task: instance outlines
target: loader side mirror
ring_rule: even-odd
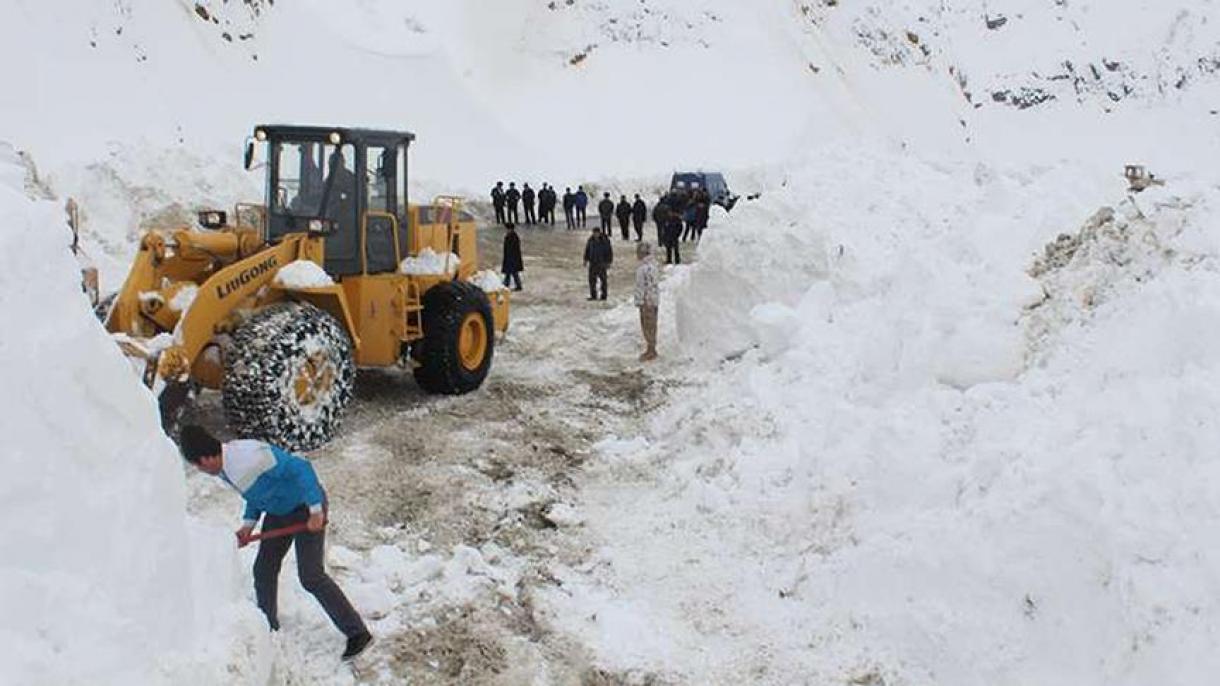
[[[254,141],[251,139],[247,139],[243,161],[245,170],[249,170],[253,167],[254,151]]]

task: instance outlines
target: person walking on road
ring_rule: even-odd
[[[659,356],[656,349],[657,337],[660,273],[653,255],[652,244],[640,241],[637,245],[637,257],[639,261],[636,272],[634,303],[639,309],[642,333],[646,348],[638,359],[643,362],[655,360]]]
[[[611,241],[599,228],[595,228],[587,242],[584,255],[584,263],[588,270],[588,278],[590,293],[588,300],[607,300],[608,290],[608,269],[613,261],[613,249]],[[597,290],[600,283],[600,298]]]
[[[532,225],[536,223],[535,207],[536,195],[535,191],[530,187],[528,183],[524,183],[521,198],[524,209],[525,221],[526,225]]]
[[[519,291],[523,290],[520,273],[524,271],[524,266],[519,236],[515,229],[515,225],[510,223],[506,225],[506,232],[503,243],[502,256],[502,264],[503,284],[506,288],[510,286],[510,280],[515,282],[514,290]]]
[[[521,200],[521,193],[515,188],[515,182],[510,182],[509,187],[505,194],[506,211],[505,216],[505,222],[517,224],[519,220],[518,209],[518,205]]]
[[[621,199],[616,208],[616,216],[619,222],[622,240],[626,241],[630,239],[630,226],[632,214],[632,205],[628,200],[626,195],[621,195]]]
[[[643,227],[648,217],[648,207],[639,194],[635,194],[635,200],[632,206],[632,218],[637,242],[642,241],[642,235]]]
[[[598,210],[601,223],[600,226],[602,232],[608,239],[612,234],[612,222],[615,210],[615,204],[607,191],[598,205]]]
[[[579,186],[574,199],[577,222],[580,228],[586,228],[587,224],[587,208],[589,200],[588,194],[584,191],[583,186]]]
[[[566,228],[569,230],[577,228],[574,212],[575,206],[575,195],[568,186],[563,196],[562,201],[566,222]]]
[[[503,181],[498,181],[491,192],[491,198],[495,213],[495,219],[497,224],[504,224],[505,220],[504,212],[505,200],[503,185]]]
[[[194,424],[181,429],[180,448],[185,460],[203,472],[218,477],[237,491],[246,502],[241,528],[236,532],[240,545],[250,542],[255,525],[262,516],[264,533],[303,524],[305,530],[284,536],[263,538],[260,542],[253,569],[256,599],[272,630],[278,632],[278,578],[282,562],[290,547],[295,547],[298,572],[301,586],[315,597],[332,622],[348,639],[342,659],[349,660],[364,652],[373,640],[360,616],[324,568],[325,528],[328,509],[326,494],[309,462],[279,447],[255,440],[235,440],[222,444],[205,429]]]

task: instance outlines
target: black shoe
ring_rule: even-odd
[[[512,290],[517,291],[523,291],[523,287],[518,286]]]
[[[594,301],[598,299],[598,298],[592,296],[588,298],[587,297],[587,301]]]
[[[364,633],[348,639],[346,649],[342,656],[342,660],[348,661],[353,659],[365,651],[373,643],[373,637],[368,633]]]
[[[607,299],[608,298],[604,295],[599,299],[602,301],[606,301]]]

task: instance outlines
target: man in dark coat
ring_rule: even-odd
[[[580,228],[585,228],[587,223],[587,208],[589,200],[588,194],[584,191],[583,186],[579,186],[574,198],[576,215],[577,222]]]
[[[607,300],[607,292],[608,270],[613,261],[613,249],[609,237],[603,234],[600,229],[595,228],[590,238],[587,242],[584,255],[584,263],[588,268],[588,277],[590,292],[589,300]],[[599,299],[597,286],[600,282],[600,297]]]
[[[666,213],[666,219],[664,232],[666,251],[666,264],[681,264],[679,245],[683,230],[683,215],[669,208]]]
[[[571,191],[570,187],[565,189],[565,193],[562,200],[567,224],[567,229],[575,229],[577,226],[574,213],[576,197]]]
[[[601,222],[600,227],[602,232],[608,240],[612,230],[612,222],[615,210],[615,204],[607,191],[598,205],[598,210]]]
[[[528,226],[536,223],[535,207],[536,195],[535,191],[530,187],[528,183],[524,183],[521,198],[524,207],[525,221]]]
[[[543,183],[538,192],[537,198],[538,202],[538,218],[539,222],[544,224],[548,222],[548,215],[551,207],[550,192],[546,183]]]
[[[558,202],[558,196],[553,186],[548,185],[547,188],[548,202],[547,223],[552,226],[555,224],[555,209]]]
[[[515,290],[520,292],[523,288],[520,273],[524,271],[524,266],[519,236],[515,230],[515,225],[509,222],[506,226],[506,232],[503,243],[502,258],[502,265],[503,283],[505,287],[510,287],[510,280],[515,282]]]
[[[665,246],[665,230],[670,210],[664,195],[661,195],[653,209],[652,215],[656,228],[658,246]]]
[[[505,194],[506,210],[505,219],[506,223],[515,223],[519,222],[518,205],[521,199],[521,193],[515,188],[515,182],[510,182],[509,187]]]
[[[639,194],[635,194],[635,200],[632,206],[632,218],[637,242],[642,241],[642,234],[643,226],[647,219],[648,215],[648,207]]]
[[[505,200],[503,185],[503,181],[498,181],[491,192],[491,197],[495,213],[495,220],[497,224],[503,224],[505,220],[504,212]]]
[[[620,200],[616,207],[615,213],[619,223],[622,240],[630,240],[630,226],[632,211],[632,205],[628,200],[626,195],[621,195]]]

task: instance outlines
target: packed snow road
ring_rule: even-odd
[[[363,371],[339,436],[327,446],[309,454],[328,492],[331,508],[328,563],[379,640],[354,676],[337,662],[343,640],[297,583],[291,561],[281,574],[283,635],[276,637],[276,683],[452,683],[475,684],[568,683],[591,684],[635,683],[641,676],[600,671],[584,647],[553,628],[553,622],[534,604],[536,589],[561,587],[554,569],[579,568],[589,555],[578,517],[578,474],[606,436],[632,436],[676,384],[680,355],[673,342],[672,316],[661,322],[662,361],[644,367],[636,360],[641,348],[636,309],[630,304],[636,260],[634,244],[616,239],[608,302],[588,302],[586,276],[581,264],[586,231],[520,228],[526,264],[524,292],[514,293],[512,321],[506,337],[497,344],[491,375],[481,390],[463,397],[429,397],[417,388],[409,371]],[[191,475],[193,510],[212,521],[237,527],[240,502],[214,480]],[[217,394],[201,397],[194,418],[219,430],[225,423]],[[481,231],[482,263],[498,266],[503,230],[492,226]],[[243,560],[252,563],[253,547]]]

